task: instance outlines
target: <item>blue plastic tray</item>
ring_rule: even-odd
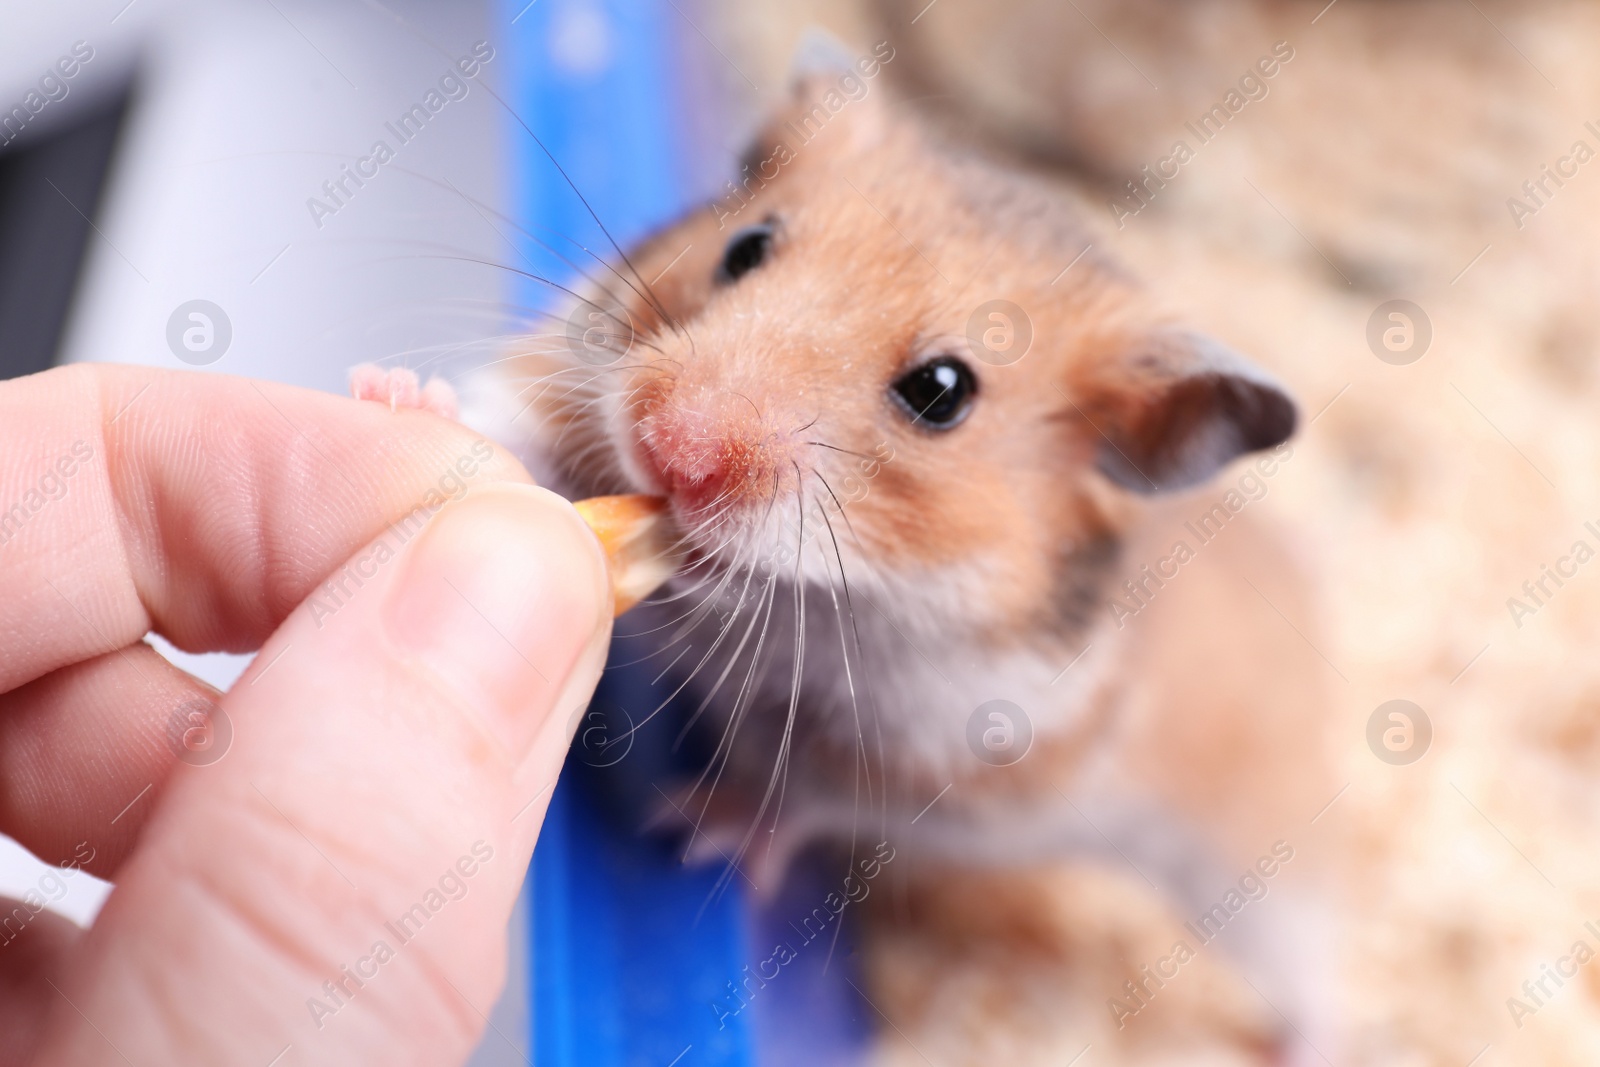
[[[683,868],[671,842],[640,830],[656,788],[680,779],[669,747],[681,720],[672,708],[636,736],[625,757],[602,769],[570,757],[552,801],[531,869],[531,1044],[539,1067],[665,1067],[847,1063],[861,1042],[866,1018],[852,985],[848,909],[842,934],[807,942],[800,919],[827,895],[828,887],[801,873],[775,902],[755,908],[741,879],[716,868]],[[679,42],[696,31],[673,0],[502,0],[499,19],[509,81],[503,93],[518,113],[505,124],[516,214],[532,235],[521,250],[529,271],[570,284],[573,270],[538,241],[559,245],[561,234],[609,258],[610,245],[551,157],[623,247],[688,208],[691,133]],[[666,696],[650,683],[661,667],[650,664],[608,669],[592,708],[606,709],[613,723],[642,720]],[[782,942],[794,956],[771,982],[750,979]],[[515,298],[530,310],[551,304],[549,289],[529,280]],[[613,663],[639,658],[619,641]],[[564,246],[567,259],[582,260],[576,249]]]

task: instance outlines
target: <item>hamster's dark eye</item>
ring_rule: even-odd
[[[732,283],[761,265],[770,255],[775,227],[769,223],[762,223],[739,231],[731,237],[716,271],[716,280],[723,284]]]
[[[932,429],[950,429],[962,421],[970,411],[977,392],[977,380],[970,368],[963,361],[951,356],[941,356],[915,367],[893,383],[892,392],[914,424]]]

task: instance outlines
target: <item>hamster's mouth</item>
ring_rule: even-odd
[[[615,613],[621,615],[643,600],[665,595],[670,601],[685,589],[722,589],[742,567],[737,553],[727,545],[706,544],[705,534],[692,532],[705,525],[692,519],[686,523],[673,499],[656,493],[625,493],[578,500],[573,504],[598,537],[605,553],[615,598]]]
[[[663,497],[673,533],[678,567],[670,585],[711,589],[736,588],[747,571],[765,577],[776,569],[785,554],[759,520],[766,508],[746,510],[744,506],[704,508],[686,504],[676,496]]]
[[[684,495],[674,486],[665,485],[654,469],[635,452],[624,466],[624,475],[618,487],[624,495],[618,499],[652,500],[656,520],[655,543],[658,549],[672,560],[672,575],[666,580],[669,587],[684,581],[699,582],[722,576],[731,568],[727,546],[718,544],[715,509],[707,509],[684,500]]]
[[[673,531],[679,565],[672,586],[721,586],[749,569],[766,576],[794,560],[793,547],[784,545],[800,536],[792,519],[785,524],[782,512],[798,500],[793,494],[800,477],[793,467],[774,467],[775,455],[783,451],[783,443],[770,437],[752,441],[723,433],[717,424],[694,425],[695,435],[682,427],[667,429],[643,419],[616,443],[623,475],[632,490],[662,498]]]
[[[663,467],[647,450],[633,449],[628,480],[636,491],[661,500],[665,519],[669,520],[681,565],[679,572],[704,577],[731,569],[730,556],[737,556],[738,530],[745,518],[738,514],[743,502],[729,499],[726,489]]]

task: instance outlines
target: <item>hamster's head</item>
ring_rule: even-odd
[[[757,139],[728,195],[649,239],[588,296],[601,343],[550,377],[540,404],[568,478],[576,492],[652,492],[667,497],[700,577],[746,572],[798,583],[859,586],[903,628],[981,641],[1052,639],[1080,632],[1101,596],[1136,497],[1197,485],[1238,454],[1279,444],[1296,425],[1295,407],[1279,385],[1222,346],[1167,320],[1140,286],[1106,258],[1068,200],[1049,184],[961,154],[891,107],[880,85],[842,75],[809,79]]]

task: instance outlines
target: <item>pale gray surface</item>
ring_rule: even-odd
[[[504,204],[499,150],[503,112],[481,85],[444,107],[403,147],[383,127],[415,103],[480,39],[495,44],[488,0],[325,3],[311,0],[0,0],[0,109],[9,110],[74,41],[87,40],[96,51],[64,99],[43,109],[23,136],[34,137],[120,88],[137,69],[138,90],[62,345],[64,359],[184,367],[167,344],[167,322],[177,305],[198,298],[219,304],[232,323],[229,351],[205,369],[343,392],[349,366],[370,359],[421,366],[431,357],[501,331],[502,271],[440,257],[505,261],[504,241],[485,219]],[[525,1062],[524,936],[520,917],[512,928],[512,991],[492,1015],[493,1027],[474,1065]],[[317,227],[305,202],[383,137],[397,154],[336,214]],[[0,838],[0,896],[35,889],[47,869],[8,839]],[[91,921],[108,889],[88,875],[75,875],[57,909],[79,922]],[[232,683],[246,657],[171,657],[220,687]],[[507,58],[502,51],[481,76],[498,89]]]

